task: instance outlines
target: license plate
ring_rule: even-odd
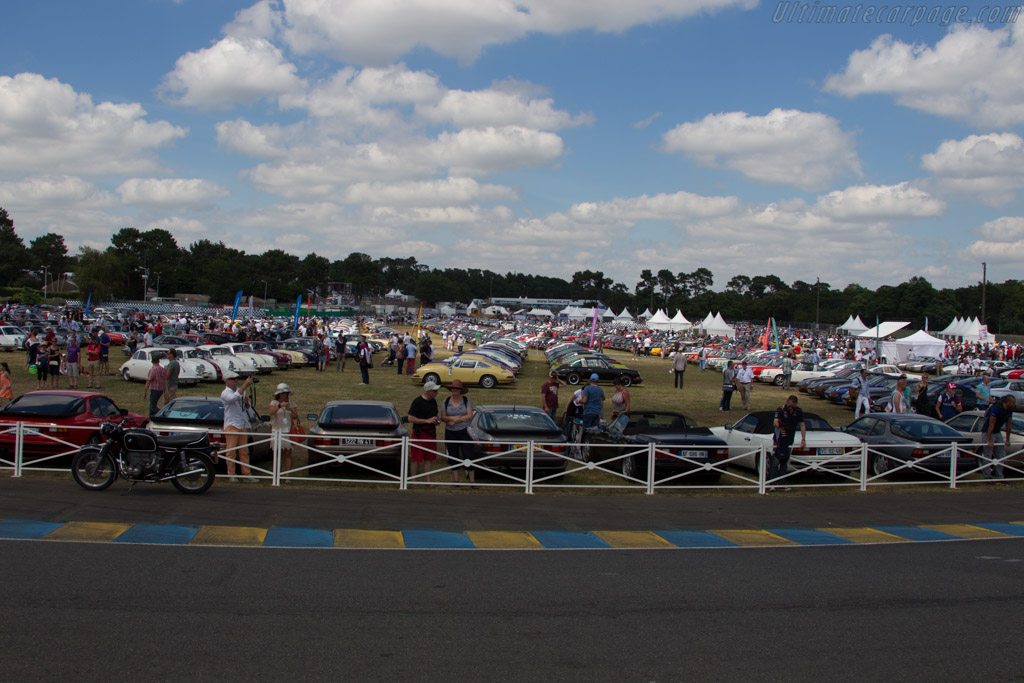
[[[708,457],[708,451],[704,450],[680,450],[678,454],[681,457],[689,458],[694,459],[700,459]]]
[[[818,455],[839,455],[844,453],[844,449],[840,447],[834,447],[830,448],[818,448]]]
[[[371,439],[361,438],[342,438],[341,443],[344,445],[369,446],[375,445],[375,440]]]

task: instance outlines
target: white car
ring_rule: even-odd
[[[898,377],[905,374],[907,378],[908,382],[917,382],[921,380],[921,375],[910,373],[906,373],[895,365],[889,364],[877,364],[869,366],[869,371],[875,373],[880,373],[892,376]]]
[[[791,385],[795,385],[799,382],[812,377],[821,377],[834,375],[834,371],[824,370],[819,367],[819,370],[814,370],[813,364],[807,363],[794,363],[792,370]],[[763,382],[781,386],[784,384],[784,376],[782,368],[766,368],[758,375],[757,380]]]
[[[246,376],[254,375],[261,371],[260,366],[252,353],[236,353],[227,345],[203,345],[197,348],[205,350],[211,354],[215,359],[231,359],[234,364],[234,369],[239,375]]]
[[[173,350],[167,348],[153,347],[148,347],[139,350],[120,366],[120,373],[125,381],[140,381],[145,382],[152,367],[152,357],[158,353],[161,358],[160,365],[166,367]],[[199,381],[213,379],[211,370],[202,362],[184,359],[179,361],[179,385],[188,385],[197,384]]]
[[[815,414],[804,412],[806,430],[806,449],[800,449],[800,435],[796,436],[791,452],[790,469],[796,469],[817,463],[826,470],[847,472],[860,469],[861,459],[861,441],[857,437],[835,429],[827,421]],[[772,451],[774,432],[774,411],[756,411],[746,415],[733,424],[711,428],[711,433],[727,442],[731,457],[744,454],[731,463],[739,466],[757,470],[759,466],[757,449],[764,445],[768,454]]]
[[[27,336],[21,328],[14,326],[0,326],[0,348],[6,351],[13,351],[20,350]]]
[[[215,382],[220,382],[233,377],[238,377],[232,357],[226,356],[214,357],[207,350],[186,346],[175,348],[175,353],[179,360],[188,360],[202,363],[209,368],[211,376],[205,379]]]

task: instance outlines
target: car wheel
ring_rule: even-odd
[[[486,376],[481,377],[480,382],[481,387],[485,389],[491,389],[495,387],[497,383],[494,377],[489,375],[484,375]]]
[[[773,384],[780,387],[783,386],[784,382],[784,376],[780,375],[776,375],[773,380]]]
[[[439,376],[435,373],[428,373],[424,378],[424,383],[431,382],[438,384],[440,384],[440,380]]]
[[[628,456],[622,460],[621,470],[624,477],[635,479],[638,477],[638,466],[634,456]]]
[[[871,461],[870,467],[871,473],[875,476],[885,476],[892,468],[892,464],[889,458],[883,454],[875,454]]]
[[[627,375],[621,375],[617,380],[625,387],[629,387],[632,383],[632,378]]]
[[[132,378],[131,377],[128,369],[126,368],[122,370],[122,376],[125,382],[130,382]]]
[[[581,380],[581,376],[577,373],[571,373],[566,376],[566,380],[568,384],[573,385],[578,385]]]

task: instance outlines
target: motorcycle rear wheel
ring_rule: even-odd
[[[112,457],[102,454],[100,447],[84,447],[74,456],[71,467],[73,478],[79,485],[88,490],[103,490],[109,487],[117,478],[117,469]]]
[[[208,490],[213,483],[215,476],[215,468],[212,462],[206,458],[196,457],[183,457],[176,461],[173,468],[174,477],[171,482],[181,493],[200,494]],[[191,474],[182,474],[188,472]]]

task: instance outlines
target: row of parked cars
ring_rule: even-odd
[[[528,346],[512,337],[498,336],[475,346],[455,353],[443,360],[423,364],[416,368],[411,378],[414,382],[421,383],[432,382],[446,386],[457,379],[467,385],[476,385],[486,389],[514,383],[522,369],[522,365],[528,355]]]
[[[587,382],[592,375],[596,374],[601,382],[620,382],[625,386],[642,383],[643,379],[637,370],[630,368],[617,359],[602,352],[591,349],[575,342],[564,342],[548,346],[544,352],[551,371],[557,377],[570,385],[577,385]]]

